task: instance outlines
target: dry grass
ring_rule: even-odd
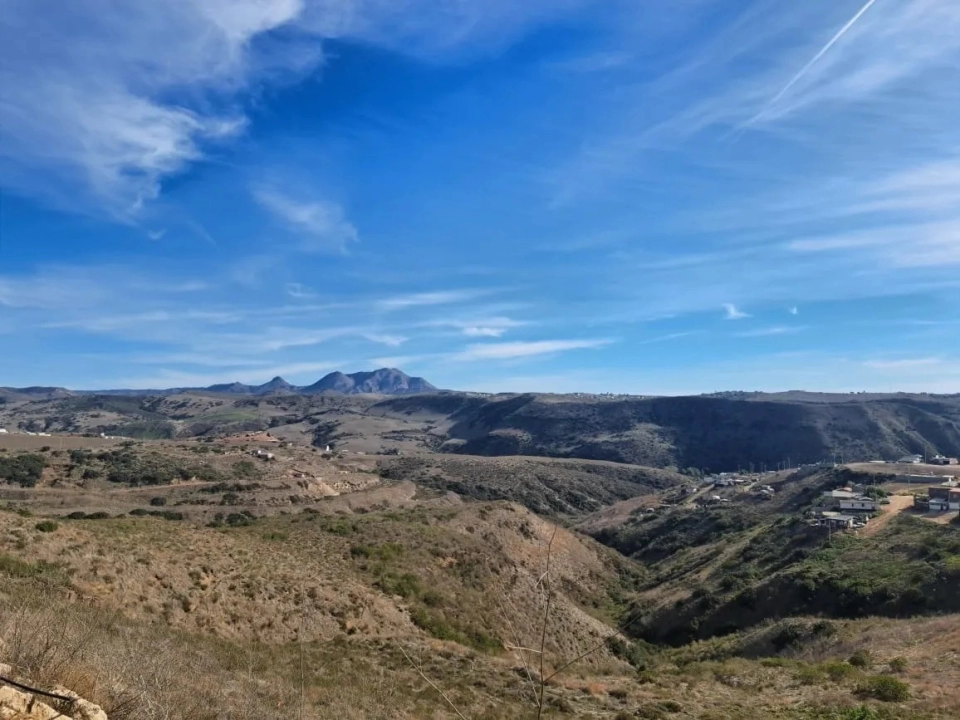
[[[64,684],[105,708],[114,719],[331,718],[342,720],[377,717],[417,720],[457,717],[452,707],[469,720],[500,720],[545,717],[827,720],[835,710],[857,706],[856,683],[869,673],[886,672],[894,657],[906,660],[897,677],[911,686],[913,699],[888,711],[888,720],[955,717],[960,711],[960,624],[957,617],[836,622],[837,632],[783,653],[775,662],[741,657],[769,628],[648,654],[640,674],[612,655],[605,644],[618,610],[616,593],[627,565],[604,548],[510,503],[375,510],[358,500],[365,513],[275,515],[241,527],[212,528],[151,518],[63,521],[55,532],[38,532],[35,519],[0,511],[0,661],[12,662],[23,677],[42,685]],[[828,668],[865,648],[873,654],[875,668],[833,678]],[[538,685],[546,677],[541,713]],[[379,487],[349,496],[374,495]],[[583,653],[583,662],[563,667]]]

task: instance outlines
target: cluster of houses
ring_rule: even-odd
[[[925,464],[943,466],[958,465],[958,458],[949,457],[938,454],[930,458],[926,458],[922,455],[918,455],[914,454],[903,457],[894,462],[901,464]]]
[[[832,490],[823,493],[822,500],[827,508],[818,511],[815,523],[836,530],[851,529],[864,527],[873,513],[877,512],[882,501],[859,492],[849,487]]]
[[[927,487],[927,497],[917,496],[914,504],[920,509],[925,509],[932,512],[960,511],[960,489],[956,480],[952,479],[946,481],[940,485]]]

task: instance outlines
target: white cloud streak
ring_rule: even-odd
[[[472,290],[457,290],[455,291],[439,291],[416,293],[398,296],[381,300],[376,303],[377,307],[384,311],[400,311],[415,308],[455,304],[464,302],[478,297],[483,292]]]
[[[736,337],[746,338],[763,337],[779,336],[798,333],[806,330],[806,326],[770,326],[772,327],[759,328],[735,333]]]
[[[877,0],[868,0],[851,19],[835,34],[831,38],[791,79],[770,101],[760,112],[748,121],[748,125],[758,121],[790,91],[809,71],[850,29],[874,4]]]
[[[608,339],[590,339],[588,340],[550,340],[476,344],[470,345],[462,351],[452,355],[450,359],[460,361],[501,360],[524,358],[583,349],[594,349],[609,345],[612,341]]]
[[[346,252],[351,245],[359,241],[358,231],[345,217],[343,209],[340,205],[324,200],[302,200],[280,192],[273,188],[261,187],[253,190],[253,195],[259,204],[273,214],[302,238],[298,248],[305,252]]]
[[[750,317],[750,315],[737,308],[737,306],[732,303],[725,303],[722,305],[725,314],[724,316],[726,320],[737,320]]]

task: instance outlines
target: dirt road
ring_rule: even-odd
[[[863,537],[868,537],[874,535],[878,532],[897,515],[913,506],[913,497],[908,495],[894,495],[889,497],[891,504],[881,506],[882,511],[879,517],[869,521],[866,527],[861,530],[859,534]]]

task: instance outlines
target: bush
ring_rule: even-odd
[[[873,664],[872,656],[868,650],[861,649],[855,652],[848,660],[849,664],[856,668],[865,669],[871,668]]]
[[[857,706],[859,707],[845,709],[830,715],[831,720],[882,720],[881,716],[876,710],[864,705]]]
[[[806,666],[799,669],[795,676],[796,681],[800,684],[808,686],[813,685],[820,685],[824,679],[823,671],[819,667],[813,666]]]
[[[65,516],[67,519],[74,520],[92,520],[109,519],[111,516],[106,511],[99,511],[91,513],[85,513],[82,511],[75,511]]]
[[[18,484],[24,487],[34,487],[41,477],[47,461],[43,456],[35,454],[25,454],[8,458],[0,458],[0,479],[12,484]]]
[[[56,531],[59,527],[58,523],[53,521],[47,520],[45,521],[38,522],[35,526],[36,529],[41,532],[48,533]]]
[[[879,675],[866,678],[857,688],[858,694],[869,696],[885,702],[900,702],[908,700],[911,696],[911,690],[909,685],[889,675]]]
[[[892,672],[898,673],[902,673],[906,671],[908,663],[905,657],[899,656],[891,659],[888,664]]]
[[[163,506],[167,504],[167,499],[161,496],[157,496],[150,499],[150,506]]]
[[[834,661],[835,662],[827,662],[820,665],[820,669],[834,682],[840,682],[858,673],[856,666],[847,663]]]
[[[407,573],[398,576],[394,573],[388,572],[380,576],[376,584],[383,592],[389,595],[396,595],[406,598],[414,597],[420,594],[421,590],[419,579],[415,574]]]

